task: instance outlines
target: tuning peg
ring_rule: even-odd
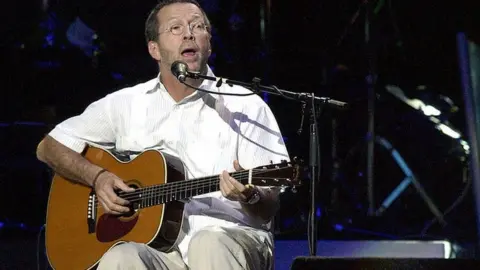
[[[295,164],[302,165],[304,164],[304,160],[298,157],[294,157],[293,160]]]
[[[298,162],[298,157],[294,156],[296,157],[293,157],[293,160],[292,160],[294,164],[297,164]]]

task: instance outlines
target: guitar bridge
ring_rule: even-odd
[[[95,228],[97,212],[96,201],[97,201],[95,192],[92,190],[89,195],[88,205],[87,220],[88,229],[88,233],[95,233]]]

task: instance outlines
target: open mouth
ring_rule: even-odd
[[[185,49],[181,52],[182,56],[191,57],[195,56],[197,51],[195,49],[191,48],[186,48],[188,49]]]

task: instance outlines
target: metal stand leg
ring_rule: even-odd
[[[417,192],[421,197],[427,206],[442,226],[447,226],[443,215],[433,201],[426,192],[422,185],[417,179],[404,160],[401,156],[386,139],[376,136],[374,141],[381,145],[389,151],[396,162],[402,170],[406,176],[406,177],[392,192],[383,202],[379,209],[377,209],[376,214],[377,216],[382,214],[401,194],[410,184],[413,184]]]

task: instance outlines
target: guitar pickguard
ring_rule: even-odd
[[[135,226],[138,220],[138,214],[130,218],[124,218],[108,214],[104,214],[100,217],[99,217],[96,229],[96,236],[99,242],[110,242],[115,241],[120,239],[129,233]]]

